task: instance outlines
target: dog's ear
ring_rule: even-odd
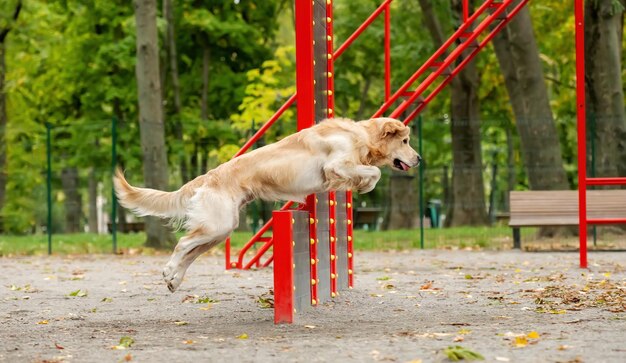
[[[402,123],[395,121],[388,121],[383,124],[382,131],[382,138],[393,137],[397,135],[400,132],[404,130],[406,126],[405,127]]]

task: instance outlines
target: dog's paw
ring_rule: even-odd
[[[166,283],[168,288],[172,293],[175,292],[180,285],[182,281],[182,274],[175,269],[168,265],[163,270],[163,278]]]

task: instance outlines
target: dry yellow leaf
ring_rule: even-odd
[[[527,334],[527,337],[531,339],[538,339],[540,338],[540,334],[539,333],[535,331],[531,331],[531,332]]]
[[[193,340],[184,340],[183,343],[184,344],[188,345],[193,344],[196,342]]]
[[[245,333],[242,334],[236,338],[240,339],[248,339],[248,335]]]
[[[43,320],[38,322],[37,323],[37,324],[44,325],[49,323],[49,321],[47,320]]]
[[[514,346],[517,347],[522,348],[520,347],[525,347],[528,345],[528,341],[525,336],[516,336],[514,342]]]

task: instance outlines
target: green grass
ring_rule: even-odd
[[[477,247],[491,249],[508,248],[511,244],[511,229],[505,226],[493,227],[462,227],[442,229],[425,229],[425,248],[456,248]],[[355,250],[398,250],[420,248],[420,231],[416,230],[369,231],[358,230],[354,232]],[[79,254],[112,253],[112,240],[110,235],[80,234],[59,234],[52,237],[52,249],[54,254]],[[42,255],[47,254],[48,246],[46,235],[12,236],[5,235],[0,235],[0,256],[25,255]],[[119,250],[127,252],[134,251],[149,254],[158,252],[142,246],[146,236],[142,233],[136,234],[118,234],[117,246]],[[232,237],[232,245],[236,251],[253,235],[248,232],[235,232]],[[523,228],[522,237],[531,235],[536,232],[534,228]]]

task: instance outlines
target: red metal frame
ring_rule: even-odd
[[[327,116],[332,117],[334,113],[334,60],[342,54],[378,16],[384,12],[384,28],[385,102],[372,117],[380,117],[401,97],[407,97],[389,116],[398,118],[412,104],[418,101],[418,105],[405,120],[407,124],[421,112],[426,106],[495,35],[526,5],[529,0],[523,0],[506,15],[502,15],[511,5],[515,4],[516,0],[487,0],[474,11],[470,7],[468,0],[463,0],[463,22],[456,32],[391,96],[390,13],[390,5],[393,0],[385,0],[354,32],[342,45],[333,52],[332,19],[332,0],[327,0],[327,40],[328,58],[327,69],[329,73],[327,88],[328,103]],[[298,130],[314,125],[314,90],[313,33],[313,5],[312,1],[296,0],[296,32],[297,92],[278,111],[244,146],[235,156],[243,155],[298,97]],[[230,263],[230,244],[227,240],[227,267],[248,268],[254,264],[260,265],[260,256],[270,248],[273,241],[257,233],[239,254],[238,263]],[[264,237],[264,244],[253,259],[243,267],[242,256],[248,249]],[[353,229],[349,224],[349,269],[352,273],[352,249]],[[413,91],[407,90],[427,71],[432,71]],[[441,75],[445,76],[431,93],[423,97],[424,92],[439,79]],[[349,210],[349,223],[352,217],[351,193],[346,194]],[[607,185],[599,178],[589,180],[589,185]],[[609,178],[611,185],[622,184],[622,178]],[[461,40],[443,61],[440,60],[458,40]],[[272,219],[262,229],[264,233],[271,227]],[[478,37],[483,33],[487,33],[481,42],[477,42]],[[266,266],[272,261],[271,257],[262,265]],[[348,282],[352,286],[353,277],[351,273]],[[473,47],[468,55],[463,53]],[[480,20],[473,31],[470,29]],[[462,57],[456,66],[451,66]],[[487,10],[491,10],[491,14],[486,15]],[[495,23],[491,31],[487,29]],[[311,220],[315,220],[314,213]]]

